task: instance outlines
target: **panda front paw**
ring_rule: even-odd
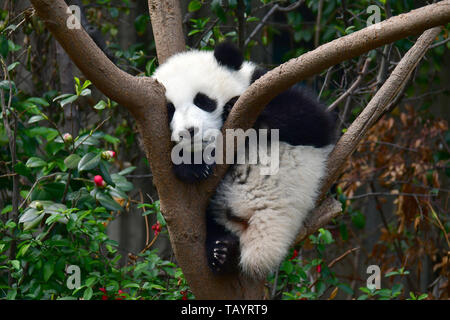
[[[209,266],[214,273],[219,274],[223,274],[237,272],[238,270],[239,244],[239,239],[236,237],[227,237],[227,239],[216,240],[210,247],[207,255],[208,261]]]
[[[194,183],[205,179],[210,176],[213,172],[214,165],[202,164],[180,164],[178,165],[174,165],[173,168],[175,174],[177,178],[185,182],[190,183]]]

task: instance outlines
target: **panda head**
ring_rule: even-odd
[[[244,62],[242,55],[234,45],[227,43],[218,44],[214,51],[203,51],[195,50],[179,53],[171,57],[155,70],[153,77],[164,85],[171,133],[171,140],[178,144],[186,144],[185,150],[196,150],[200,147],[202,148],[211,141],[214,130],[220,130],[236,98],[243,93],[250,83],[255,67],[251,62]],[[184,139],[187,133],[192,139]]]

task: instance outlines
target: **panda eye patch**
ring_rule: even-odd
[[[175,112],[175,108],[173,104],[173,103],[168,102],[170,103],[167,103],[167,110],[169,124],[172,120],[173,116]]]
[[[201,109],[208,112],[212,112],[216,109],[217,105],[217,102],[209,97],[202,93],[197,93],[197,94],[194,99],[194,104]]]

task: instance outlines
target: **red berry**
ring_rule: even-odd
[[[155,236],[159,234],[160,233],[162,229],[160,223],[158,222],[152,226],[152,230],[154,230],[154,232]]]
[[[294,251],[292,257],[289,259],[290,261],[294,259],[298,256],[298,251],[294,249]]]
[[[97,187],[102,187],[106,186],[106,182],[103,179],[101,175],[96,175],[94,178],[94,183],[95,183]]]
[[[321,264],[317,265],[316,270],[318,273],[321,273],[321,265],[319,265]]]

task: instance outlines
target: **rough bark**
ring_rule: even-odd
[[[148,0],[151,22],[155,41],[157,49],[158,62],[161,64],[169,57],[174,54],[185,50],[185,41],[182,24],[181,9],[178,0],[166,0],[162,1],[158,0]]]
[[[153,79],[142,77],[136,78],[117,68],[96,46],[84,30],[68,30],[65,23],[68,16],[65,3],[61,0],[31,0],[39,16],[45,21],[47,26],[82,72],[105,94],[128,109],[136,119],[154,178],[153,182],[157,188],[176,258],[185,275],[188,282],[196,297],[200,299],[238,299],[249,298],[258,299],[263,297],[263,283],[256,282],[236,276],[222,277],[214,277],[207,267],[204,251],[205,228],[204,211],[209,197],[226,171],[226,165],[219,165],[214,175],[204,182],[194,186],[184,184],[175,178],[171,170],[169,129],[165,107],[164,88]],[[415,10],[409,13],[394,17],[377,25],[367,28],[324,45],[276,68],[255,82],[240,98],[225,124],[225,128],[250,128],[266,104],[279,93],[300,80],[313,75],[331,66],[380,46],[446,23],[450,21],[450,0],[447,0]],[[149,7],[152,17],[152,21],[160,63],[171,55],[184,49],[184,40],[170,38],[182,34],[177,26],[182,22],[171,21],[179,14],[173,13],[179,10],[176,0],[156,1],[149,0]],[[161,11],[164,7],[168,11]]]

